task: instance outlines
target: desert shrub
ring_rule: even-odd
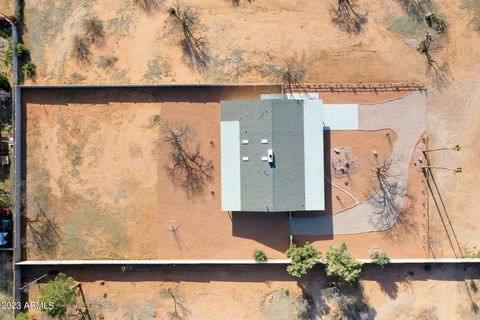
[[[77,61],[82,62],[87,62],[89,61],[90,51],[90,44],[87,38],[81,37],[77,35],[77,36],[74,37],[73,44],[73,50],[72,54],[76,59]]]
[[[75,72],[71,74],[70,73],[70,77],[71,83],[77,84],[83,82],[86,78],[85,76],[79,73]]]
[[[8,39],[2,54],[3,61],[5,65],[11,67],[13,63],[13,43],[11,38],[8,38]]]
[[[30,318],[28,314],[23,312],[20,312],[20,314],[19,312],[15,318],[15,320],[30,320]]]
[[[113,68],[116,63],[118,60],[118,58],[114,56],[101,56],[98,63],[98,67],[104,69],[108,69],[106,70]]]
[[[148,81],[158,81],[168,77],[173,77],[176,75],[172,71],[172,65],[167,57],[162,57],[158,56],[154,58],[149,60],[148,60],[146,73],[144,75],[144,79]]]
[[[425,16],[425,20],[429,27],[435,30],[438,34],[442,34],[446,32],[447,28],[447,22],[445,17],[437,13],[430,13]]]
[[[336,246],[330,246],[326,254],[326,258],[325,260],[327,275],[337,277],[343,280],[348,282],[352,282],[357,280],[362,268],[362,263],[354,259],[350,253],[347,250],[346,244],[343,241],[340,245]]]
[[[267,256],[264,251],[257,249],[256,249],[253,254],[253,259],[258,263],[266,262],[268,260],[267,257]]]
[[[373,262],[383,268],[388,264],[390,263],[390,259],[389,255],[385,252],[381,251],[373,251],[370,256]]]
[[[464,248],[463,251],[463,258],[480,258],[480,250],[476,251],[468,249],[469,248]]]
[[[16,55],[18,58],[22,58],[26,57],[28,53],[28,49],[25,45],[21,43],[17,43],[16,46]]]
[[[23,72],[26,77],[30,78],[34,78],[36,75],[36,66],[35,64],[31,62],[27,62],[23,67]]]
[[[1,89],[8,92],[12,89],[11,88],[8,78],[5,75],[1,74],[0,75],[0,89]]]
[[[471,10],[473,13],[473,17],[471,21],[471,25],[472,25],[474,30],[476,31],[480,31],[480,0],[463,0],[461,4],[461,8],[464,9]]]
[[[292,243],[286,253],[287,257],[291,259],[291,263],[287,268],[287,272],[291,275],[295,277],[301,277],[307,273],[316,264],[317,260],[321,257],[321,253],[312,245],[307,243],[302,247],[298,247]]]
[[[85,34],[90,43],[94,43],[99,44],[104,41],[105,35],[104,25],[102,21],[96,17],[92,17],[85,20],[84,23]]]
[[[71,288],[74,284],[74,279],[71,277],[63,273],[59,273],[54,280],[50,281],[39,290],[41,295],[40,300],[47,305],[49,305],[49,303],[53,303],[53,307],[44,309],[45,312],[51,317],[55,318],[55,317],[59,318],[65,316],[68,308],[76,304],[76,290]]]

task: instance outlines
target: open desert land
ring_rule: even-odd
[[[479,269],[471,265],[435,265],[426,271],[422,265],[408,265],[401,266],[387,266],[384,270],[374,266],[364,267],[360,284],[341,288],[341,294],[334,294],[322,267],[315,267],[301,282],[289,276],[282,266],[263,265],[259,266],[161,267],[112,267],[92,266],[69,269],[55,268],[56,272],[66,272],[81,284],[83,295],[77,299],[77,309],[87,307],[92,319],[264,319],[269,320],[312,319],[338,319],[339,312],[343,312],[345,319],[397,319],[401,320],[448,319],[479,319],[475,312],[480,302],[480,274]],[[54,276],[50,275],[40,281],[29,286],[25,301],[37,301],[40,287]],[[26,268],[23,277],[32,280],[53,270],[46,267]],[[32,308],[29,314],[39,320],[47,319],[41,311]],[[177,309],[177,318],[173,315]],[[75,314],[74,308],[69,312]]]

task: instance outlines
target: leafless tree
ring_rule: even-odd
[[[418,47],[418,51],[426,57],[427,67],[427,72],[431,74],[436,84],[440,88],[447,86],[451,78],[453,81],[453,77],[447,60],[445,58],[442,64],[440,64],[433,58],[432,52],[435,50],[441,49],[441,47],[435,46],[433,37],[428,32],[424,39],[420,42]]]
[[[169,175],[175,183],[180,183],[182,187],[186,190],[188,194],[197,194],[203,192],[207,182],[212,181],[213,169],[213,162],[205,159],[201,154],[199,145],[197,145],[193,151],[190,150],[191,132],[187,126],[183,126],[177,129],[171,129],[168,125],[164,125],[165,142],[168,143],[171,149],[170,156],[170,163],[167,168]]]
[[[77,61],[82,62],[89,62],[90,60],[90,44],[87,38],[81,37],[77,35],[77,36],[74,37],[73,46],[73,50],[72,54],[76,59]]]
[[[167,25],[170,27],[170,31],[175,34],[180,38],[179,43],[182,49],[184,58],[190,67],[195,68],[199,71],[202,72],[206,71],[208,63],[211,60],[208,51],[208,41],[202,36],[197,35],[201,30],[202,25],[200,21],[198,13],[190,7],[177,4],[168,9]]]
[[[364,14],[358,12],[357,0],[336,0],[336,6],[331,8],[330,12],[333,22],[342,28],[348,33],[357,33],[361,32],[363,24],[367,21],[367,13],[362,13]]]
[[[307,69],[301,58],[300,60],[295,54],[284,59],[281,64],[277,65],[266,65],[262,72],[264,77],[265,76],[271,77],[273,81],[283,83],[286,87],[289,92],[292,92],[296,88],[300,88],[306,77]]]
[[[32,202],[22,211],[22,215],[33,240],[32,245],[39,249],[39,253],[43,256],[47,256],[55,252],[60,239],[60,235],[57,230],[57,225],[52,219],[48,217],[40,201],[34,195]]]

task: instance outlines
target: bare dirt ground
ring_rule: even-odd
[[[57,270],[65,272],[81,283],[87,307],[95,319],[103,315],[107,319],[169,319],[176,308],[171,293],[179,303],[177,310],[181,319],[293,319],[300,314],[304,315],[299,319],[333,319],[338,312],[337,300],[328,293],[328,280],[322,267],[315,267],[300,283],[288,275],[282,266],[264,266],[212,267],[126,267],[94,267]],[[480,274],[478,268],[466,265],[434,265],[429,272],[421,266],[406,265],[402,266],[389,266],[381,270],[375,266],[365,267],[359,287],[355,292],[356,298],[342,306],[351,319],[478,319],[478,315],[473,310],[480,302]],[[25,269],[24,279],[33,279],[50,270],[38,267]],[[42,284],[29,285],[28,301],[38,301],[39,288]],[[38,310],[29,310],[39,320],[47,318]],[[80,308],[85,306],[80,296],[77,300]],[[344,293],[351,298],[349,290]],[[50,278],[45,278],[42,283]]]
[[[180,89],[99,89],[89,90],[37,89],[25,90],[23,96],[26,115],[26,210],[24,246],[25,259],[249,259],[255,247],[265,250],[270,258],[283,258],[288,245],[289,233],[289,222],[286,214],[271,215],[222,212],[220,206],[220,155],[219,144],[220,100],[257,98],[260,92],[271,92],[279,87],[210,88]],[[411,208],[394,229],[385,232],[369,233],[340,237],[335,236],[329,242],[319,238],[318,244],[322,249],[333,241],[345,240],[351,251],[358,257],[368,257],[372,246],[388,250],[392,257],[421,257],[426,255],[420,244],[424,208],[416,195],[422,195],[421,175],[411,164],[410,187],[413,195]],[[369,131],[331,132],[332,147],[349,143],[361,161],[362,167],[350,177],[349,189],[359,198],[366,198],[365,190],[375,192],[371,182],[372,173],[368,165],[374,148],[381,155],[387,156],[396,137],[392,130]],[[188,142],[190,150],[198,149],[206,161],[213,161],[212,177],[202,182],[202,190],[191,190],[172,178],[166,170],[171,164],[172,147],[167,143],[164,129],[166,125],[174,130],[189,127]],[[341,209],[333,191],[329,200],[336,209]],[[371,98],[372,102],[383,99],[380,94]],[[384,136],[388,131],[391,135],[390,141]],[[404,237],[400,246],[396,237]],[[173,232],[167,228],[172,225],[177,229]]]
[[[336,177],[332,174],[332,182],[351,193],[355,199],[347,193],[336,187],[332,187],[332,212],[337,213],[353,206],[357,203],[354,201],[361,202],[369,198],[378,191],[378,186],[374,184],[375,172],[373,169],[374,160],[373,151],[376,151],[381,158],[390,158],[393,144],[396,140],[396,134],[393,130],[385,129],[371,132],[369,131],[331,131],[329,136],[331,149],[339,148],[345,146],[350,148],[359,165],[357,170],[354,173],[344,177]],[[386,134],[389,134],[390,139],[386,139]],[[327,162],[325,166],[330,166]]]
[[[476,201],[475,184],[478,178],[475,161],[480,154],[476,145],[476,129],[480,120],[478,80],[479,61],[476,53],[480,50],[479,33],[473,29],[474,10],[465,9],[465,1],[434,0],[435,10],[446,16],[448,23],[448,31],[434,57],[444,69],[436,72],[429,68],[424,57],[415,48],[428,30],[425,24],[415,19],[415,11],[404,1],[358,1],[361,12],[368,11],[368,20],[359,33],[346,33],[331,21],[329,11],[333,1],[320,6],[315,0],[287,1],[256,0],[251,4],[243,0],[238,7],[225,0],[184,1],[198,12],[203,28],[199,34],[206,38],[212,59],[206,72],[200,73],[186,66],[176,39],[169,34],[165,25],[166,9],[171,3],[160,1],[147,12],[132,1],[26,1],[24,38],[31,51],[32,60],[38,65],[36,84],[88,83],[123,83],[272,81],[271,77],[259,74],[257,66],[268,64],[279,65],[286,56],[296,55],[307,68],[306,82],[366,82],[415,81],[424,82],[428,89],[428,134],[430,147],[446,147],[459,143],[464,147],[460,153],[445,151],[431,155],[432,165],[447,167],[463,167],[463,174],[453,175],[449,170],[435,170],[437,206],[430,197],[430,246],[441,256],[460,256],[465,249],[471,250],[480,246],[475,228],[480,202]],[[90,63],[80,64],[72,56],[73,37],[83,33],[82,20],[95,16],[104,22],[105,38],[100,46],[95,45],[90,48]],[[118,58],[112,67],[105,69],[102,58]]]

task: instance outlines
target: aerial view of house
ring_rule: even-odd
[[[480,209],[477,184],[479,105],[480,0],[180,0],[0,0],[0,320],[83,319],[87,320],[220,319],[288,320],[299,319],[402,319],[423,320],[480,319],[480,238],[477,229]]]

